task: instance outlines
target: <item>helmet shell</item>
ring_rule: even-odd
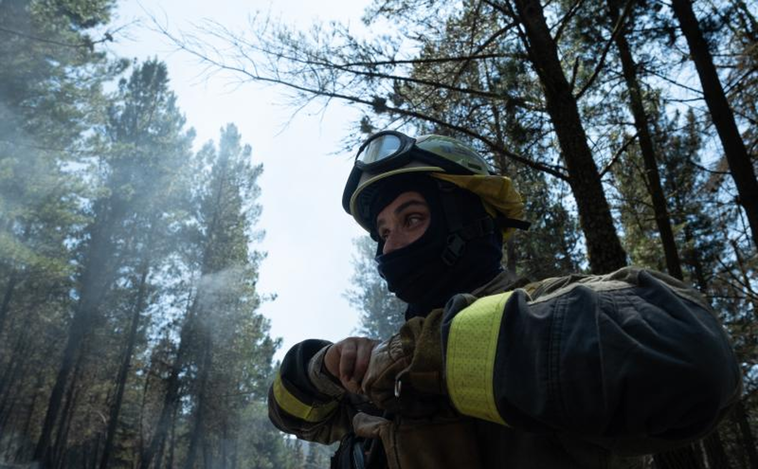
[[[453,162],[475,174],[480,174],[484,175],[493,173],[485,159],[481,156],[472,148],[460,141],[450,137],[432,134],[420,136],[416,140],[416,147]]]
[[[360,210],[362,197],[370,196],[372,186],[378,182],[397,175],[409,173],[431,173],[477,175],[482,177],[494,174],[485,159],[472,148],[457,139],[445,136],[433,134],[416,137],[410,161],[404,165],[390,170],[380,170],[376,171],[364,170],[354,167],[349,177],[343,196],[343,207],[349,214],[353,216],[357,223],[367,231],[371,231],[372,221],[367,219],[366,210]]]

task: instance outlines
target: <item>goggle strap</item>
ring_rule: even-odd
[[[525,231],[529,229],[532,223],[525,220],[514,219],[506,217],[499,212],[495,221],[498,227],[503,228],[514,228]]]

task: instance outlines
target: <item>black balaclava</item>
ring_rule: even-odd
[[[428,204],[431,218],[428,228],[420,238],[409,245],[387,254],[382,254],[384,244],[372,226],[372,237],[378,241],[376,260],[380,274],[387,282],[390,291],[408,304],[406,319],[416,316],[425,316],[432,310],[443,306],[452,295],[471,291],[495,277],[502,269],[500,262],[502,255],[502,237],[499,229],[490,224],[491,229],[480,236],[468,240],[459,257],[452,263],[443,259],[451,232],[447,215],[458,218],[459,224],[465,228],[488,216],[479,198],[474,194],[423,174],[405,173],[380,182],[371,202],[370,219],[374,225],[379,212],[403,193],[413,191],[420,193]]]

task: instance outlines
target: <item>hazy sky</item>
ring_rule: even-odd
[[[269,252],[260,271],[259,291],[279,295],[275,301],[264,304],[261,310],[271,320],[273,336],[284,338],[278,358],[292,345],[307,338],[341,339],[356,329],[358,313],[352,310],[342,295],[348,286],[351,273],[352,240],[364,233],[341,208],[341,196],[344,182],[351,167],[353,154],[336,153],[355,113],[338,103],[332,104],[323,115],[318,107],[302,111],[292,120],[293,109],[285,106],[287,100],[282,89],[252,84],[237,87],[219,75],[207,79],[202,75],[203,67],[187,54],[175,51],[162,36],[140,25],[133,25],[111,48],[116,55],[142,60],[155,56],[167,63],[172,87],[189,125],[197,130],[196,148],[209,139],[217,140],[220,128],[230,121],[237,125],[245,142],[252,146],[254,161],[264,163],[264,172],[260,180],[263,211],[258,227],[266,231],[265,240],[255,248]],[[212,19],[236,31],[246,28],[248,16],[258,10],[267,11],[305,29],[314,19],[348,21],[356,25],[368,0],[279,0],[275,1],[197,0],[121,0],[115,24],[119,26],[141,18],[146,26],[145,8],[175,31],[189,28],[205,19]]]

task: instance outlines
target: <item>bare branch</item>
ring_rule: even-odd
[[[280,86],[293,92],[300,109],[318,99],[325,100],[324,108],[333,100],[340,100],[374,109],[389,116],[418,120],[468,137],[483,144],[489,151],[562,180],[569,180],[564,168],[538,162],[508,150],[470,127],[453,123],[444,118],[428,114],[411,104],[399,105],[385,101],[382,97],[382,82],[377,86],[376,80],[420,84],[435,90],[447,90],[471,96],[479,96],[491,101],[505,99],[495,93],[464,88],[428,80],[397,75],[376,70],[379,66],[411,65],[423,63],[440,63],[461,61],[456,57],[434,59],[368,61],[360,60],[341,63],[309,50],[301,37],[290,37],[288,31],[279,31],[277,38],[267,41],[262,35],[272,33],[255,29],[262,39],[256,44],[251,44],[221,27],[205,31],[228,44],[230,49],[220,50],[189,35],[175,35],[154,20],[155,27],[163,34],[180,50],[188,53],[214,71],[229,71],[247,81]],[[374,52],[369,46],[356,45],[352,38],[346,35],[343,39],[348,43],[350,52],[363,46],[368,57]],[[476,53],[468,56],[465,60],[502,57],[501,55]],[[291,38],[291,49],[276,47],[286,43],[285,38]]]
[[[605,175],[612,167],[622,155],[628,148],[638,137],[639,133],[635,133],[633,136],[626,140],[626,142],[617,150],[608,163],[602,170],[600,173],[601,180]]]
[[[22,32],[1,27],[0,28],[0,32],[17,36],[32,40],[38,42],[71,48],[82,48],[93,49],[95,45],[102,43],[114,41],[114,34],[127,27],[132,23],[130,23],[112,31],[106,31],[101,39],[96,40],[92,40],[86,37],[84,41],[77,43],[67,43],[32,35]]]
[[[570,20],[576,13],[584,2],[584,0],[576,0],[576,2],[570,7],[568,12],[557,22],[558,29],[554,37],[554,42],[558,43],[564,31]]]
[[[488,47],[497,39],[509,31],[516,26],[516,22],[512,22],[497,31],[479,46],[473,54],[472,57],[476,57],[484,50]],[[454,82],[457,82],[463,72],[468,66],[472,60],[466,60],[460,67],[458,72],[455,77]],[[498,57],[491,57],[494,58],[500,58]]]
[[[627,0],[627,2],[622,13],[613,29],[611,36],[606,43],[598,63],[593,73],[582,89],[579,92],[576,96],[576,100],[579,101],[592,85],[604,66],[607,55],[614,41],[623,29],[624,22],[631,11],[633,6],[634,0]]]
[[[652,69],[643,66],[643,71],[663,80],[669,83],[681,88],[697,94],[698,96],[702,96],[703,94],[702,90],[699,90],[680,83],[664,75],[659,73]]]
[[[426,64],[449,63],[474,60],[500,58],[522,58],[513,55],[496,53],[487,54],[479,53],[470,55],[443,57],[402,59],[383,61],[348,62],[341,65],[345,67],[370,67],[392,65],[415,65]]]

